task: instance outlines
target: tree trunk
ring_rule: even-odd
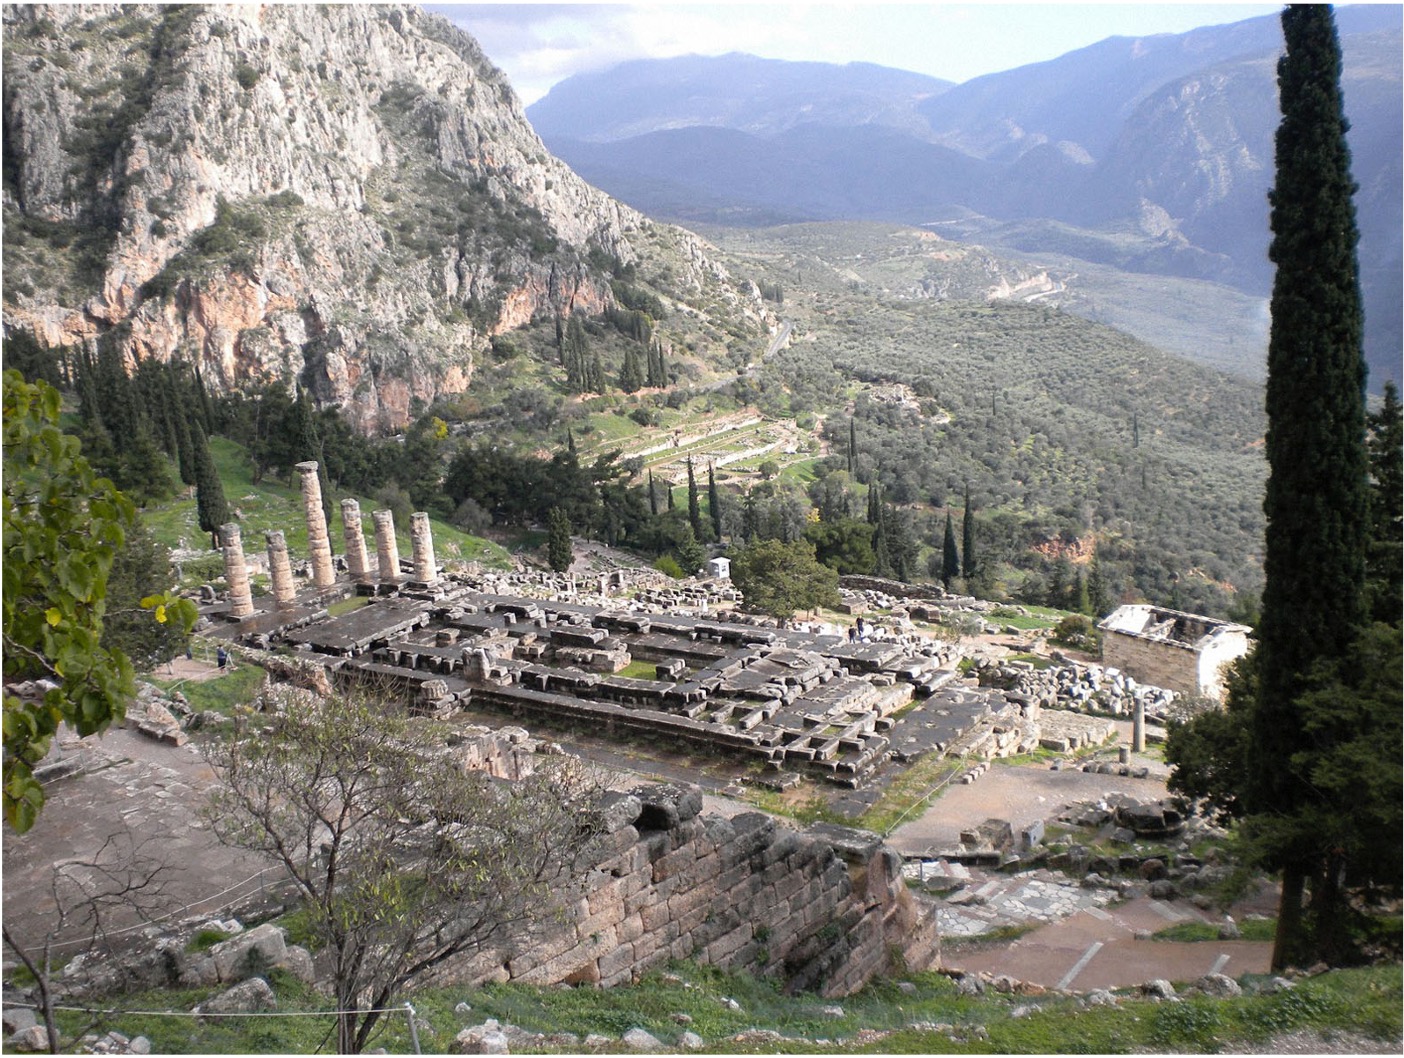
[[[1310,914],[1310,932],[1314,954],[1332,966],[1343,965],[1347,952],[1348,942],[1345,935],[1343,882],[1345,867],[1344,856],[1338,851],[1331,851],[1325,858],[1320,877],[1313,881]]]
[[[1282,888],[1271,968],[1275,972],[1280,972],[1297,963],[1305,947],[1305,924],[1303,916],[1302,903],[1306,873],[1295,863],[1284,868],[1282,878]]]

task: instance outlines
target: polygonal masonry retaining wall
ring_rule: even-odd
[[[889,966],[893,949],[901,950],[909,966],[926,965],[935,946],[934,925],[902,882],[900,857],[871,833],[828,825],[797,833],[756,812],[729,819],[700,815],[701,793],[694,786],[660,786],[620,795],[606,808],[603,832],[594,840],[582,894],[565,916],[505,949],[481,955],[452,975],[471,982],[512,981],[542,985],[562,983],[612,985],[630,982],[673,959],[690,958],[702,963],[781,977],[789,990],[812,990],[831,997],[850,994]]]

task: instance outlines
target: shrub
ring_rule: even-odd
[[[1081,614],[1071,614],[1062,619],[1053,630],[1052,638],[1075,649],[1086,650],[1096,650],[1099,644],[1099,636],[1090,618]]]

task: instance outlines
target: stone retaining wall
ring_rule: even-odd
[[[929,962],[934,945],[934,917],[928,917],[903,883],[900,857],[870,833],[835,826],[796,832],[757,812],[729,819],[700,815],[701,795],[695,787],[663,785],[619,795],[605,808],[603,829],[590,848],[581,893],[560,921],[457,969],[453,977],[473,982],[512,981],[541,985],[564,983],[607,986],[631,982],[672,959],[691,958],[702,963],[779,977],[790,990],[813,990],[830,997],[850,994],[888,966],[894,946],[915,967]]]

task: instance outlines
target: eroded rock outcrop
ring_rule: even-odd
[[[762,329],[760,296],[730,281],[692,235],[656,225],[590,186],[544,149],[508,83],[468,35],[414,7],[383,5],[71,6],[13,5],[5,8],[5,322],[53,346],[116,340],[130,357],[193,358],[215,390],[296,377],[322,402],[344,406],[364,429],[401,427],[417,402],[469,388],[476,356],[492,336],[537,318],[601,311],[614,302],[609,269],[651,261],[681,300],[718,305]]]

